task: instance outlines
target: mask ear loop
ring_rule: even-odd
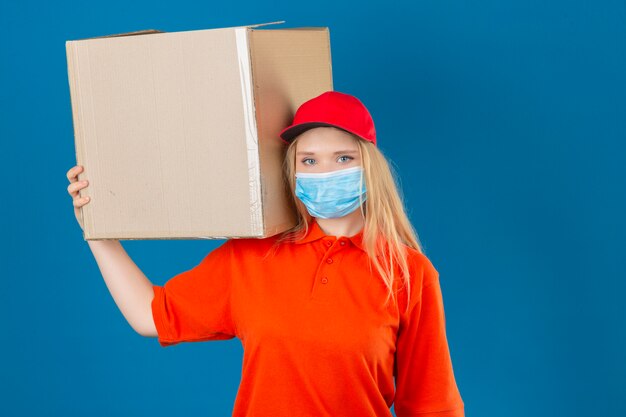
[[[359,149],[360,157],[363,169],[361,173],[359,185],[359,198],[360,206],[359,206],[363,217],[366,217],[365,212],[363,196],[363,193],[361,193],[362,187],[363,189],[363,183],[365,175],[365,167],[364,162],[365,162],[363,158],[361,144],[359,144]]]

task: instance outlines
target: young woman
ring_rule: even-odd
[[[374,124],[369,112],[357,97],[330,90],[300,105],[292,123],[279,134],[287,146],[284,167],[286,182],[293,195],[298,221],[293,229],[265,239],[230,239],[207,255],[197,266],[172,278],[163,286],[153,285],[134,264],[117,241],[88,241],[115,301],[131,325],[141,335],[157,337],[162,347],[184,342],[240,338],[244,349],[242,377],[232,415],[238,416],[390,416],[392,403],[397,417],[464,417],[464,404],[456,384],[446,337],[444,308],[437,270],[424,254],[405,211],[387,161],[377,147]],[[82,227],[79,208],[88,202],[78,198],[78,191],[88,185],[75,180],[82,167],[73,167],[68,173],[77,218]]]

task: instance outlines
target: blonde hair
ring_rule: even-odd
[[[397,283],[396,268],[400,268],[402,284],[407,290],[407,310],[409,305],[408,298],[410,292],[410,277],[406,246],[423,253],[418,236],[405,212],[403,198],[396,183],[396,175],[391,169],[384,154],[374,144],[350,133],[358,146],[364,171],[367,193],[366,203],[361,205],[361,211],[365,218],[363,233],[363,246],[368,255],[370,272],[372,271],[372,262],[388,290],[385,305],[391,297],[397,302],[394,292],[394,283]],[[305,206],[295,194],[296,150],[297,136],[287,147],[283,164],[283,173],[297,211],[297,224],[292,228],[281,233],[273,245],[276,246],[284,242],[292,242],[303,238],[308,232],[309,223],[312,219]]]

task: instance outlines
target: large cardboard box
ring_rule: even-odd
[[[82,209],[85,239],[176,239],[266,237],[282,232],[295,224],[295,213],[282,172],[282,163],[286,147],[277,134],[290,123],[297,108],[302,102],[333,88],[329,29],[325,27],[287,28],[258,28],[272,23],[245,26],[174,32],[150,30],[68,41],[66,47],[77,164],[86,167],[79,179],[89,179],[90,185],[80,193],[92,199]]]

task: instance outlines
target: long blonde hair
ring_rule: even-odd
[[[367,193],[366,203],[360,206],[365,219],[363,234],[363,245],[368,255],[370,272],[373,264],[388,290],[385,305],[391,297],[397,302],[394,289],[396,277],[395,270],[399,266],[403,285],[407,288],[407,310],[409,305],[408,298],[410,292],[410,276],[405,245],[423,253],[418,236],[406,214],[401,194],[395,180],[397,176],[393,173],[383,153],[374,144],[350,133],[358,145],[365,177]],[[283,164],[283,173],[297,211],[297,224],[292,228],[281,233],[274,244],[276,246],[283,242],[292,242],[300,239],[308,233],[308,227],[312,217],[295,193],[296,181],[295,177],[296,167],[296,146],[297,136],[287,147]]]

